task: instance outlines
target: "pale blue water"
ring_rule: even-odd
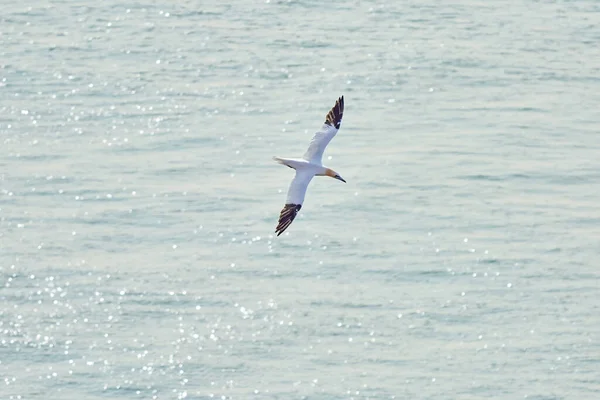
[[[500,1],[360,2],[356,1],[110,2],[2,2],[0,19],[0,399],[545,399],[600,399],[600,138],[598,134],[600,94],[600,3],[596,1]],[[279,239],[272,236],[293,171],[273,163],[271,156],[300,156],[338,95],[347,99],[342,128],[329,147],[324,160],[348,181],[347,185],[324,177],[313,180],[300,216]]]

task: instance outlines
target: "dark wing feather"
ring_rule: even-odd
[[[301,204],[285,204],[285,205],[280,214],[279,221],[275,231],[277,234],[277,236],[281,235],[291,224],[295,218],[302,206]]]
[[[336,102],[332,109],[329,112],[326,117],[325,123],[338,129],[340,128],[341,123],[343,115],[344,107],[344,99],[342,95]]]

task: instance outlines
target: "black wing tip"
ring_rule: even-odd
[[[327,113],[325,124],[332,126],[338,129],[340,128],[344,110],[344,97],[342,94],[337,100],[335,104],[328,114]]]
[[[301,204],[289,204],[285,204],[285,205],[280,214],[278,224],[275,230],[278,236],[282,234],[291,224],[300,210],[302,206]]]

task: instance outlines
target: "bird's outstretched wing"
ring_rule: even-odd
[[[327,115],[324,123],[320,130],[316,132],[310,142],[308,149],[302,158],[313,163],[321,164],[324,151],[326,147],[339,130],[343,116],[344,106],[344,98],[341,96]]]
[[[288,192],[286,203],[280,214],[278,224],[275,231],[279,237],[291,224],[302,207],[308,185],[314,176],[312,172],[302,171],[296,171],[296,174],[291,183]]]

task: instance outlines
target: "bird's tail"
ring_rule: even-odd
[[[283,158],[277,157],[273,157],[273,161],[274,160],[280,164],[287,166],[293,169],[295,169],[295,167],[292,160],[290,160]]]

